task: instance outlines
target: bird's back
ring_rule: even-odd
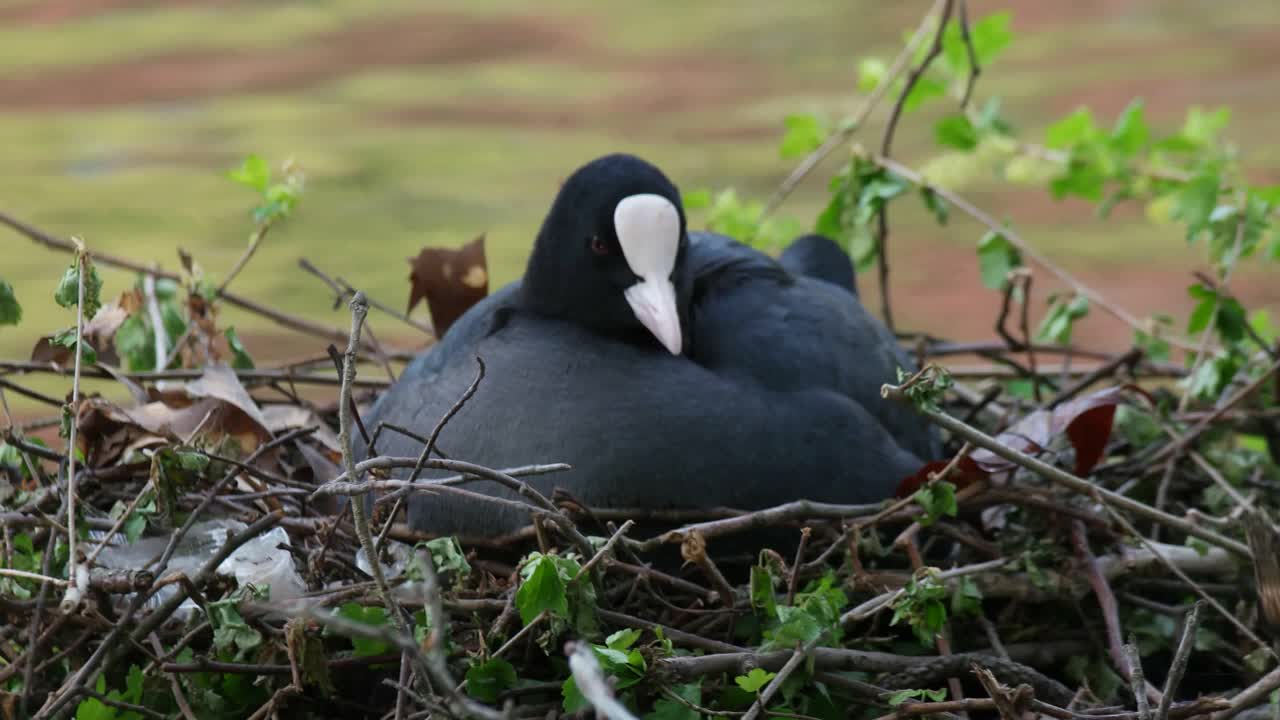
[[[692,233],[688,265],[694,276],[691,349],[695,361],[716,373],[779,392],[822,388],[853,400],[888,430],[903,448],[925,460],[937,458],[941,451],[937,433],[910,408],[880,397],[881,384],[897,382],[897,368],[913,371],[915,366],[888,329],[864,307],[853,293],[834,283],[788,272],[781,264],[762,253],[726,237],[709,233]]]

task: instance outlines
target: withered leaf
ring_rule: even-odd
[[[1073,446],[1076,456],[1074,473],[1079,476],[1087,475],[1101,459],[1111,435],[1116,406],[1128,402],[1125,392],[1134,388],[1130,386],[1114,386],[1068,401],[1051,410],[1039,410],[1028,415],[997,437],[1000,442],[1024,453],[1034,455],[1049,447],[1055,438],[1065,435]],[[989,451],[978,448],[971,455],[981,468],[989,472],[996,472],[1012,469],[1013,464]]]
[[[80,422],[84,441],[116,457],[134,445],[141,436],[159,436],[187,443],[197,434],[235,438],[243,449],[251,450],[272,437],[262,412],[232,371],[224,366],[208,366],[202,377],[179,389],[158,390],[149,386],[146,398],[139,398],[139,403],[129,408],[123,408],[107,401],[95,398],[83,404]],[[122,427],[130,431],[120,435]]]
[[[1116,408],[1119,404],[1128,402],[1126,391],[1146,392],[1129,384],[1103,389],[1068,401],[1050,410],[1038,410],[1028,415],[995,438],[1003,444],[1027,455],[1037,455],[1049,447],[1055,438],[1065,435],[1075,450],[1074,474],[1085,477],[1100,461],[1111,436]],[[960,461],[948,479],[960,489],[990,474],[1012,469],[1016,465],[987,450],[978,448]],[[915,473],[899,482],[897,497],[907,497],[926,483],[930,473],[940,472],[950,460],[941,460],[925,464]]]
[[[102,307],[92,319],[86,322],[82,330],[82,335],[88,345],[95,349],[98,362],[114,365],[119,365],[119,359],[114,347],[113,337],[120,326],[129,316],[129,312],[119,301]],[[63,366],[73,363],[72,348],[52,342],[55,334],[42,336],[34,346],[30,359],[34,362],[50,362]],[[122,295],[122,302],[127,298]]]
[[[261,428],[270,437],[267,422],[257,404],[249,394],[232,369],[225,365],[218,364],[206,367],[202,376],[186,385],[185,390],[191,397],[208,398],[216,398],[234,406],[243,412]]]
[[[940,460],[926,463],[913,474],[900,482],[895,495],[900,498],[907,497],[913,494],[927,483],[931,474],[942,473],[951,460]],[[950,482],[958,489],[962,489],[988,476],[987,472],[974,461],[971,453],[962,458],[956,463],[956,467],[947,475],[946,482]]]
[[[442,337],[451,325],[469,308],[488,295],[489,277],[485,252],[485,235],[481,234],[473,240],[457,249],[449,248],[423,247],[417,257],[407,259],[411,266],[410,281],[410,295],[406,312],[411,312],[421,300],[426,300],[437,338]]]
[[[262,407],[262,414],[267,428],[274,433],[279,434],[293,429],[313,427],[317,429],[311,436],[334,452],[339,452],[339,445],[337,437],[312,409],[296,405],[273,404]]]

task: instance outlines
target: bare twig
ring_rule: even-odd
[[[880,155],[890,157],[896,130],[907,99],[919,80],[942,51],[942,43],[947,23],[954,10],[955,0],[944,0],[941,9],[936,12],[936,24],[931,45],[920,63],[910,71],[892,108],[885,127],[880,147]],[[891,308],[889,286],[889,268],[887,245],[889,232],[888,219],[888,203],[881,203],[877,213],[876,250],[882,315],[886,326],[892,331],[894,326]]]
[[[968,0],[959,0],[958,14],[961,37],[965,47],[969,64],[969,72],[960,105],[963,110],[968,108],[977,80],[982,71],[972,40],[970,32],[970,25],[968,17]]]
[[[88,572],[86,567],[82,566],[77,543],[76,523],[77,481],[76,466],[81,367],[84,353],[83,340],[86,272],[90,269],[83,242],[78,238],[72,238],[78,248],[75,260],[78,281],[75,338],[74,372],[70,408],[63,411],[70,413],[70,423],[67,454],[67,503],[66,523],[68,538],[68,585],[59,607],[63,613],[71,613],[79,606],[88,583]]]
[[[1141,662],[1141,658],[1136,644],[1136,640],[1131,636],[1129,643],[1123,646],[1123,653],[1127,664],[1131,690],[1135,698],[1139,720],[1151,720],[1151,713],[1147,690],[1147,684]]]
[[[1197,601],[1184,617],[1182,632],[1174,657],[1171,663],[1162,694],[1156,713],[1156,720],[1167,720],[1174,696],[1185,673],[1190,655],[1195,643],[1196,634],[1198,629],[1200,612],[1205,602]]]
[[[361,332],[368,309],[363,293],[357,291],[350,301],[352,319],[351,330],[345,355],[338,407],[340,424],[339,443],[347,476],[355,479],[359,479],[352,449],[353,407],[351,401],[351,386],[356,374],[356,362]],[[382,600],[398,633],[406,637],[413,637],[403,611],[388,586],[373,540],[363,498],[350,501],[356,534],[369,562],[370,571]]]

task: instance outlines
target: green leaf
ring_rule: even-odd
[[[162,322],[169,338],[176,339],[182,336],[186,330],[186,322],[176,302],[171,301],[160,303]]]
[[[1092,114],[1088,109],[1082,107],[1046,129],[1046,139],[1045,143],[1048,147],[1058,149],[1066,149],[1097,136],[1097,131]]]
[[[174,454],[179,468],[184,471],[191,472],[199,472],[205,470],[208,466],[210,462],[210,457],[205,453],[189,450],[175,449]]]
[[[981,279],[985,287],[995,290],[1004,290],[1008,283],[1008,274],[1014,269],[1022,266],[1021,256],[1016,247],[1001,233],[989,231],[980,239],[977,249]]]
[[[951,597],[951,611],[953,615],[959,615],[966,614],[975,616],[981,614],[983,594],[980,589],[970,576],[962,576],[959,581]]]
[[[664,696],[657,699],[654,703],[654,710],[644,716],[644,720],[701,720],[701,715],[689,706]],[[696,705],[701,705],[702,701],[701,681],[695,682],[670,688],[675,694],[687,702]]]
[[[766,633],[768,640],[763,646],[772,649],[791,647],[798,643],[808,643],[820,635],[823,629],[817,618],[805,608],[785,606],[777,606],[776,611],[778,625]]]
[[[231,364],[232,368],[242,370],[251,370],[255,367],[252,359],[241,342],[233,326],[231,326],[226,329],[224,334],[233,355]]]
[[[1149,131],[1144,118],[1144,102],[1140,99],[1134,99],[1120,114],[1110,136],[1111,147],[1125,155],[1131,156],[1143,148],[1149,139]]]
[[[1188,294],[1198,303],[1188,318],[1187,332],[1191,334],[1202,332],[1208,326],[1209,320],[1214,316],[1217,294],[1201,283],[1196,283],[1188,287]]]
[[[581,710],[589,707],[589,704],[578,688],[574,679],[571,675],[562,686],[562,706],[566,714],[573,714]]]
[[[1245,338],[1248,322],[1245,309],[1234,297],[1220,295],[1216,290],[1197,282],[1188,288],[1188,293],[1197,303],[1188,320],[1188,333],[1193,334],[1202,332],[1208,327],[1211,319],[1214,320],[1216,333],[1229,345],[1241,342]]]
[[[752,566],[750,573],[750,593],[752,605],[767,617],[775,617],[777,605],[774,589],[774,579],[769,567],[757,564]]]
[[[1043,320],[1037,331],[1037,338],[1059,344],[1069,344],[1073,327],[1075,321],[1087,315],[1089,307],[1088,299],[1083,296],[1075,296],[1069,301],[1064,301],[1061,297],[1051,296],[1051,308]]]
[[[0,279],[0,325],[16,325],[22,320],[22,308],[18,301],[11,285],[2,279]]]
[[[858,64],[858,89],[865,93],[873,91],[882,81],[889,68],[883,59],[875,58],[864,58]]]
[[[782,158],[792,158],[806,155],[820,146],[825,140],[828,134],[825,124],[812,114],[793,114],[786,117],[784,121],[786,130],[779,149]]]
[[[516,686],[518,679],[516,671],[509,661],[499,658],[493,658],[485,662],[473,664],[466,673],[467,691],[469,695],[483,702],[496,703],[502,692]]]
[[[1099,202],[1103,200],[1107,176],[1097,164],[1086,161],[1073,151],[1072,157],[1063,173],[1052,180],[1050,184],[1051,193],[1055,199],[1060,199],[1068,195],[1076,195],[1094,202]]]
[[[1208,228],[1211,222],[1211,216],[1216,208],[1220,189],[1220,179],[1216,173],[1202,173],[1185,184],[1182,190],[1178,193],[1172,216],[1187,225],[1186,241],[1194,242],[1204,230]]]
[[[527,625],[543,611],[547,610],[562,618],[569,618],[569,610],[565,584],[559,575],[552,556],[535,553],[530,561],[521,569],[522,581],[516,595],[515,602],[523,623]]]
[[[1280,330],[1273,324],[1268,310],[1260,308],[1254,311],[1249,317],[1249,325],[1255,334],[1262,339],[1265,343],[1273,344],[1280,335]]]
[[[107,705],[96,698],[89,697],[82,701],[77,705],[76,714],[76,720],[117,720],[117,715],[115,709]]]
[[[908,398],[916,407],[924,409],[937,410],[944,393],[953,385],[953,380],[948,372],[943,368],[935,366],[927,369],[924,376],[905,391]],[[898,366],[896,373],[898,382],[903,383],[913,375]]]
[[[389,622],[385,608],[378,606],[365,607],[356,602],[346,602],[336,611],[338,615],[355,622],[376,627],[385,627]],[[359,636],[350,636],[350,640],[356,657],[369,657],[386,653],[392,648],[389,644],[381,640]]]
[[[988,67],[1011,42],[1014,36],[1010,29],[1011,19],[1011,12],[1005,11],[990,14],[971,24],[970,35],[975,54],[982,68]]]
[[[1231,112],[1229,108],[1223,107],[1208,113],[1199,106],[1194,106],[1188,109],[1188,113],[1180,136],[1199,145],[1210,145],[1216,140],[1219,133],[1226,128],[1231,118]]]
[[[76,334],[76,330],[74,327],[62,331],[54,335],[50,340],[51,344],[65,347],[74,351],[77,345]],[[81,338],[81,363],[90,364],[96,363],[97,359],[96,352],[91,344]]]
[[[947,202],[941,195],[931,188],[924,186],[920,189],[921,197],[927,209],[932,213],[939,225],[945,225],[948,219],[949,213],[949,206]]]
[[[1233,297],[1225,297],[1220,302],[1218,308],[1217,331],[1222,340],[1229,344],[1241,343],[1246,335],[1248,324],[1245,310],[1239,301]]]
[[[984,104],[979,116],[976,127],[981,130],[987,130],[1006,135],[1012,135],[1015,129],[1008,123],[1001,114],[1002,102],[1000,96],[991,96]]]
[[[1250,193],[1260,200],[1273,206],[1280,205],[1280,185],[1273,185],[1269,186],[1251,188]]]
[[[947,85],[944,81],[933,76],[927,74],[918,78],[903,102],[903,112],[908,113],[912,112],[931,99],[945,97],[947,93]]]
[[[84,284],[85,306],[83,312],[84,319],[86,323],[94,317],[101,306],[101,298],[102,281],[97,272],[96,267],[89,258],[85,256],[84,263],[88,270]],[[55,300],[62,308],[74,308],[79,302],[79,276],[78,261],[74,260],[64,272],[55,293]]]
[[[901,705],[909,700],[926,700],[934,702],[941,702],[946,699],[948,692],[945,688],[936,690],[924,689],[905,689],[894,692],[889,696],[888,705],[895,707]]]
[[[735,678],[735,684],[743,690],[749,693],[757,693],[764,689],[768,684],[776,675],[775,673],[766,671],[759,667],[751,669],[746,675],[740,675]]]
[[[951,482],[942,481],[922,487],[914,494],[913,499],[925,510],[925,515],[917,519],[920,525],[927,527],[935,522],[944,515],[954,517],[958,514],[958,506],[955,495],[955,487]]]
[[[24,466],[21,456],[17,448],[4,442],[0,442],[0,465],[6,465],[20,468]]]
[[[270,170],[265,160],[255,154],[250,154],[244,160],[239,168],[229,171],[228,176],[231,180],[256,190],[265,195],[270,181]]]
[[[683,203],[686,211],[693,210],[704,209],[709,207],[711,203],[711,194],[710,190],[704,188],[691,191],[683,194]]]
[[[607,647],[614,650],[627,650],[641,637],[641,631],[636,629],[624,629],[615,632],[607,637],[606,642]]]
[[[464,577],[470,574],[472,568],[466,559],[466,555],[456,538],[452,536],[445,536],[428,541],[422,544],[431,554],[435,568],[438,573],[451,573],[458,577]]]
[[[977,131],[965,114],[953,114],[941,118],[935,125],[935,138],[940,145],[967,151],[974,149],[978,144],[979,139]]]
[[[130,515],[123,525],[123,530],[127,540],[130,543],[136,542],[142,535],[146,527],[147,519],[143,514],[135,512]]]
[[[1154,333],[1150,334],[1142,330],[1135,330],[1134,345],[1143,349],[1148,358],[1156,362],[1165,362],[1169,360],[1171,347],[1169,343],[1160,336],[1160,328],[1169,328],[1172,324],[1172,318],[1166,315],[1158,315],[1153,318],[1153,327]]]
[[[208,603],[208,618],[213,630],[214,646],[220,651],[220,655],[239,661],[247,657],[249,653],[260,646],[263,639],[261,633],[247,624],[238,611],[240,596],[233,596],[226,599]]]
[[[155,362],[154,335],[140,312],[128,317],[119,327],[114,337],[114,341],[117,352],[124,360],[126,368],[131,371],[142,371],[153,370]]]

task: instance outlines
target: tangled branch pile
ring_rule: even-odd
[[[1034,252],[1023,239],[959,196],[889,156],[897,119],[939,84],[955,91],[961,110],[936,126],[940,143],[965,153],[1008,141],[1010,130],[995,107],[972,111],[973,79],[1009,39],[1000,15],[969,25],[965,3],[940,0],[896,61],[863,66],[871,81],[864,109],[833,133],[802,117],[790,123],[784,149],[806,158],[768,206],[745,206],[723,193],[711,210],[711,226],[766,245],[786,226],[767,216],[819,161],[851,138],[885,94],[898,94],[878,154],[855,152],[836,181],[819,229],[841,239],[862,266],[880,263],[887,321],[887,207],[910,187],[942,221],[953,207],[989,228],[978,249],[985,282],[1005,296],[995,342],[965,344],[915,337],[923,371],[885,390],[946,430],[952,458],[903,481],[899,498],[872,506],[832,506],[804,501],[754,512],[724,508],[671,512],[585,507],[566,496],[543,497],[518,478],[557,470],[556,458],[529,458],[528,468],[481,468],[456,460],[457,484],[498,481],[521,490],[531,521],[528,533],[489,542],[423,536],[395,521],[404,493],[425,489],[385,477],[421,459],[376,457],[355,466],[350,447],[386,429],[364,427],[359,409],[387,382],[364,377],[402,361],[363,327],[370,300],[308,264],[354,312],[349,333],[255,304],[227,289],[273,226],[293,209],[302,181],[292,170],[274,184],[264,163],[252,158],[234,176],[263,194],[250,246],[221,283],[210,283],[185,254],[181,275],[100,254],[2,215],[3,223],[46,246],[75,254],[56,296],[77,314],[74,327],[43,339],[29,361],[0,363],[0,400],[16,393],[62,410],[50,421],[16,425],[6,400],[0,460],[0,716],[104,718],[215,717],[552,717],[589,708],[613,718],[781,717],[1048,716],[1064,720],[1271,716],[1280,705],[1280,670],[1270,633],[1280,624],[1280,557],[1273,514],[1280,496],[1280,346],[1229,292],[1230,270],[1258,247],[1280,201],[1275,189],[1251,188],[1221,160],[1220,122],[1197,110],[1173,139],[1152,143],[1137,105],[1108,134],[1078,112],[1050,130],[1050,148],[1018,145],[1009,160],[1049,163],[1054,192],[1172,204],[1193,237],[1207,236],[1218,277],[1200,279],[1188,339],[1133,317]],[[257,369],[233,331],[218,326],[224,304],[348,347],[273,369]],[[1071,327],[1093,306],[1139,330],[1134,349],[1114,355],[1071,345]],[[412,298],[426,297],[439,327],[484,293],[438,285],[438,251],[418,258]],[[1025,258],[1066,282],[1074,293],[1052,299],[1038,337],[1029,332],[1030,274]],[[138,285],[104,306],[95,262],[138,271]],[[65,400],[23,386],[26,373],[57,373],[71,381]],[[959,355],[979,355],[993,364],[977,372],[947,374],[936,365]],[[87,380],[118,382],[131,398],[121,403],[81,389]],[[59,424],[69,452],[51,448],[30,433]],[[0,322],[17,322],[17,303],[0,282]],[[637,521],[674,528],[652,537],[635,536]],[[763,530],[782,544],[741,552]],[[378,494],[371,518],[362,504],[342,501]],[[471,245],[465,263],[483,263],[482,245]],[[1186,366],[1168,361],[1175,349],[1188,350]]]

